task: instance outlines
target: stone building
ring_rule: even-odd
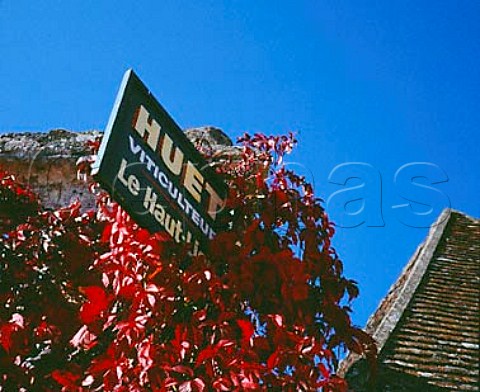
[[[480,221],[447,208],[432,227],[425,241],[419,247],[401,274],[368,322],[365,330],[376,339],[379,354],[375,379],[367,382],[371,371],[364,360],[355,355],[349,355],[341,365],[340,373],[346,375],[353,391],[419,391],[423,392],[458,391],[480,391]]]

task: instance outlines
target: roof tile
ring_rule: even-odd
[[[379,371],[376,388],[361,385],[355,380],[365,380],[366,369],[355,356],[349,356],[342,366],[356,391],[369,390],[394,391],[414,390],[431,391],[480,391],[480,221],[451,210],[446,210],[431,230],[429,235],[407,265],[401,275],[368,323],[366,330],[376,338],[379,350]]]

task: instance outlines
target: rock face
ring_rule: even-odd
[[[77,179],[76,161],[81,157],[89,154],[87,142],[102,136],[100,131],[73,132],[62,129],[56,129],[45,133],[9,133],[0,135],[0,168],[16,175],[18,179],[39,194],[44,206],[51,208],[56,208],[67,205],[79,198],[85,209],[93,207],[94,203],[93,197],[88,191],[85,183]],[[194,144],[214,153],[227,149],[233,149],[231,140],[220,129],[213,127],[201,127],[186,130],[186,135]]]

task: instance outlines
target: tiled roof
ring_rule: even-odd
[[[417,251],[367,324],[366,330],[375,338],[379,351],[377,382],[376,387],[363,385],[368,370],[358,357],[349,356],[342,365],[342,371],[346,372],[354,391],[452,391],[480,391],[480,221],[451,210],[445,210],[431,229],[427,238]]]

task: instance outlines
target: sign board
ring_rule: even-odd
[[[128,70],[124,77],[112,112],[100,146],[98,157],[93,167],[94,177],[131,216],[138,224],[152,232],[162,231],[168,233],[176,243],[191,243],[194,255],[205,249],[209,239],[215,237],[227,193],[227,186],[207,163],[171,117],[158,102],[132,70]]]

